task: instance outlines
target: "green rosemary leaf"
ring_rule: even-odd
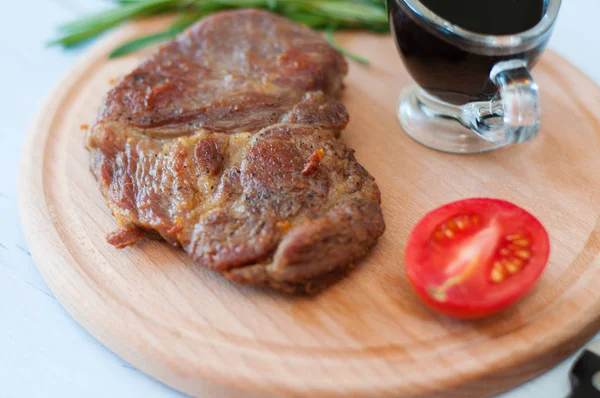
[[[306,25],[316,29],[323,29],[331,24],[331,19],[326,17],[322,15],[317,15],[307,12],[295,10],[287,10],[284,8],[281,13],[285,16],[292,20]]]
[[[173,22],[168,30],[158,33],[138,38],[130,41],[116,48],[109,54],[109,58],[115,58],[135,52],[156,43],[174,38],[178,34],[180,33],[204,16],[215,10],[215,7],[206,7],[201,10],[189,10],[179,15]]]
[[[125,5],[123,4],[139,3],[144,1],[146,0],[111,0],[114,2],[118,4]]]
[[[204,5],[198,8],[192,8],[182,13],[174,20],[170,26],[170,29],[179,29],[182,31],[193,24],[200,19],[209,14],[218,11],[223,8],[222,6],[209,4],[211,5]]]
[[[87,30],[97,29],[104,26],[107,29],[130,19],[148,16],[175,10],[182,5],[182,0],[146,0],[142,1],[128,3],[119,7],[108,10],[61,25],[58,29],[66,33],[72,33]]]
[[[362,3],[354,3],[346,1],[323,1],[319,2],[315,2],[312,6],[314,9],[337,18],[352,21],[371,23],[387,23],[387,16],[382,8],[367,5]]]
[[[111,53],[113,57],[128,53],[165,39],[171,38],[202,17],[220,10],[234,8],[264,8],[283,15],[293,20],[317,29],[346,30],[353,29],[367,30],[375,32],[389,32],[385,0],[111,0],[116,3],[114,8],[70,22],[59,27],[60,37],[50,42],[49,45],[61,45],[68,48],[88,40],[126,21],[159,14],[176,12],[178,16],[169,28],[163,32],[136,39],[121,46]],[[350,58],[362,63],[367,63],[365,59],[342,49],[333,39],[330,31],[327,35],[329,42]]]
[[[266,3],[267,8],[272,11],[274,11],[276,10],[278,5],[277,4],[277,0],[267,0]]]
[[[183,30],[181,29],[169,29],[169,30],[162,32],[138,38],[128,42],[116,48],[109,54],[109,58],[115,58],[129,54],[135,52],[158,42],[174,38],[178,34]]]
[[[231,8],[267,8],[269,4],[269,0],[204,0],[204,2],[209,2],[213,4],[217,4]],[[199,3],[198,0],[195,2]]]
[[[356,54],[350,52],[339,45],[335,40],[333,33],[333,29],[330,28],[326,30],[325,37],[329,44],[340,52],[347,57],[355,61],[365,65],[370,65],[369,60],[363,57]]]
[[[46,43],[47,46],[61,45],[66,48],[70,48],[82,43],[102,33],[106,29],[103,27],[90,27],[89,29],[63,35],[63,36],[57,39],[52,40]]]

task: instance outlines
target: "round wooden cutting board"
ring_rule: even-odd
[[[106,243],[105,237],[116,225],[89,170],[81,124],[91,124],[112,81],[132,70],[147,53],[109,61],[106,54],[124,40],[165,27],[164,18],[127,25],[96,45],[50,96],[33,127],[23,158],[20,188],[21,219],[35,260],[51,290],[76,320],[110,349],[141,370],[185,393],[205,397],[242,396],[479,397],[506,390],[536,375],[565,358],[600,329],[600,89],[560,56],[548,51],[534,74],[541,88],[543,112],[542,131],[534,141],[484,155],[463,156],[438,153],[417,144],[402,132],[395,115],[399,92],[412,82],[400,61],[390,37],[365,34],[338,35],[341,44],[373,61],[369,68],[352,62],[343,101],[350,111],[351,123],[342,136],[347,145],[357,150],[357,158],[377,180],[381,190],[387,230],[371,254],[349,276],[315,297],[290,297],[274,291],[234,285],[218,275],[193,264],[183,252],[158,241],[147,240],[133,248],[119,251]],[[516,306],[496,316],[477,322],[460,322],[433,314],[418,301],[404,275],[403,250],[411,227],[430,209],[447,202],[467,197],[495,197],[512,201],[534,213],[549,230],[552,247],[550,264],[533,291]]]

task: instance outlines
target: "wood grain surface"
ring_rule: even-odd
[[[351,114],[351,123],[342,136],[347,145],[356,149],[358,160],[376,177],[382,192],[383,207],[388,229],[375,249],[351,275],[316,297],[290,297],[271,291],[234,285],[192,263],[181,251],[151,240],[121,252],[108,245],[103,237],[116,226],[89,170],[81,125],[92,123],[112,80],[129,72],[146,53],[108,62],[106,54],[125,39],[162,28],[166,21],[158,19],[127,25],[96,45],[49,97],[32,129],[23,159],[19,191],[21,215],[32,254],[54,295],[77,320],[106,346],[138,368],[181,391],[196,396],[328,396],[478,397],[503,391],[540,373],[564,358],[600,330],[600,156],[600,89],[555,53],[548,52],[533,74],[541,87],[543,112],[541,135],[532,142],[483,155],[462,156],[437,153],[418,145],[401,131],[394,112],[400,90],[411,83],[389,37],[364,34],[339,35],[345,47],[371,58],[371,67],[352,64],[343,100]],[[494,317],[478,322],[460,322],[437,316],[421,305],[409,286],[403,272],[403,248],[411,228],[425,212],[450,200],[485,195],[513,201],[535,214],[549,230],[552,245],[551,262],[535,289],[518,305]]]

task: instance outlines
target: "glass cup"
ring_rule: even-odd
[[[536,26],[521,33],[509,35],[490,35],[475,33],[459,27],[442,18],[428,9],[418,0],[388,0],[388,9],[392,33],[403,62],[416,83],[402,93],[398,110],[398,117],[406,133],[419,143],[437,150],[454,153],[479,153],[530,140],[536,136],[540,125],[540,103],[538,87],[530,73],[544,51],[549,40],[562,0],[545,0],[543,16]],[[502,7],[503,1],[499,0],[497,7]]]

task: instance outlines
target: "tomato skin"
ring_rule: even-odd
[[[419,297],[431,308],[437,312],[452,317],[467,320],[481,318],[502,310],[519,300],[529,291],[539,278],[547,263],[550,246],[547,232],[540,222],[531,214],[509,202],[497,199],[475,198],[450,203],[432,211],[419,221],[411,233],[406,246],[405,259],[407,277]],[[461,251],[461,245],[469,244],[468,237],[491,228],[495,235],[485,242],[492,242],[491,250],[480,248],[480,253],[495,251],[493,255],[482,256],[488,260],[480,263],[478,255],[473,261],[476,265],[471,269],[459,272],[460,281],[453,284],[443,290],[443,297],[432,293],[432,287],[439,288],[443,281],[448,282],[448,269]],[[499,248],[512,242],[502,240],[518,230],[529,238],[516,241],[531,242],[526,251],[530,254],[524,266],[498,283],[494,283],[489,277],[492,265],[503,259],[496,253]],[[470,233],[454,229],[461,237],[452,237],[436,243],[435,235],[448,220],[460,219],[466,215],[478,218],[480,224]]]
[[[515,297],[511,300],[508,300],[504,303],[498,303],[492,306],[485,307],[474,305],[470,307],[468,306],[453,305],[452,303],[441,303],[433,299],[426,291],[426,290],[419,287],[411,280],[411,283],[417,294],[426,305],[437,313],[461,320],[474,320],[483,318],[499,312],[518,300],[520,296]]]
[[[481,308],[469,308],[457,306],[453,306],[450,304],[442,304],[433,299],[426,293],[424,289],[420,289],[413,283],[413,285],[418,295],[426,305],[437,313],[461,320],[474,320],[486,317],[498,311],[494,308],[483,309]]]

